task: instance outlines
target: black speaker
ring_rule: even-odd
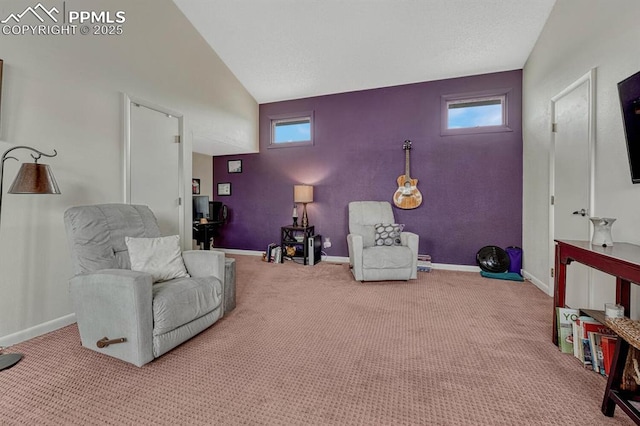
[[[322,239],[321,235],[315,235],[308,238],[307,243],[308,262],[307,265],[312,266],[316,264],[321,261],[322,245]]]

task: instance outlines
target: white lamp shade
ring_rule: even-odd
[[[294,203],[309,203],[313,202],[313,186],[309,185],[294,185]]]

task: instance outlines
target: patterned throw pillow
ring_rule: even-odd
[[[375,246],[401,246],[401,241],[400,234],[405,226],[401,224],[387,224],[379,223],[374,226],[375,230]]]

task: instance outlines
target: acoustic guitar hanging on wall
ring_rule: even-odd
[[[395,192],[393,197],[394,203],[398,208],[405,209],[414,209],[420,206],[422,202],[422,195],[417,188],[418,180],[410,178],[410,160],[411,140],[405,140],[403,144],[403,149],[405,152],[405,174],[400,176],[397,178],[398,188]]]

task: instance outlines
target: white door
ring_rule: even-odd
[[[553,98],[552,105],[554,127],[553,138],[553,183],[552,194],[554,198],[552,209],[553,231],[552,239],[581,240],[590,240],[590,224],[589,217],[592,205],[592,130],[592,87],[593,81],[591,72]],[[574,261],[567,269],[566,305],[575,308],[590,307],[590,279],[589,268]]]
[[[176,140],[180,133],[179,120],[174,116],[131,102],[130,110],[129,182],[130,196],[128,201],[132,204],[142,204],[150,207],[157,219],[162,235],[180,235],[180,201],[181,171],[180,164],[181,160],[180,145]]]

